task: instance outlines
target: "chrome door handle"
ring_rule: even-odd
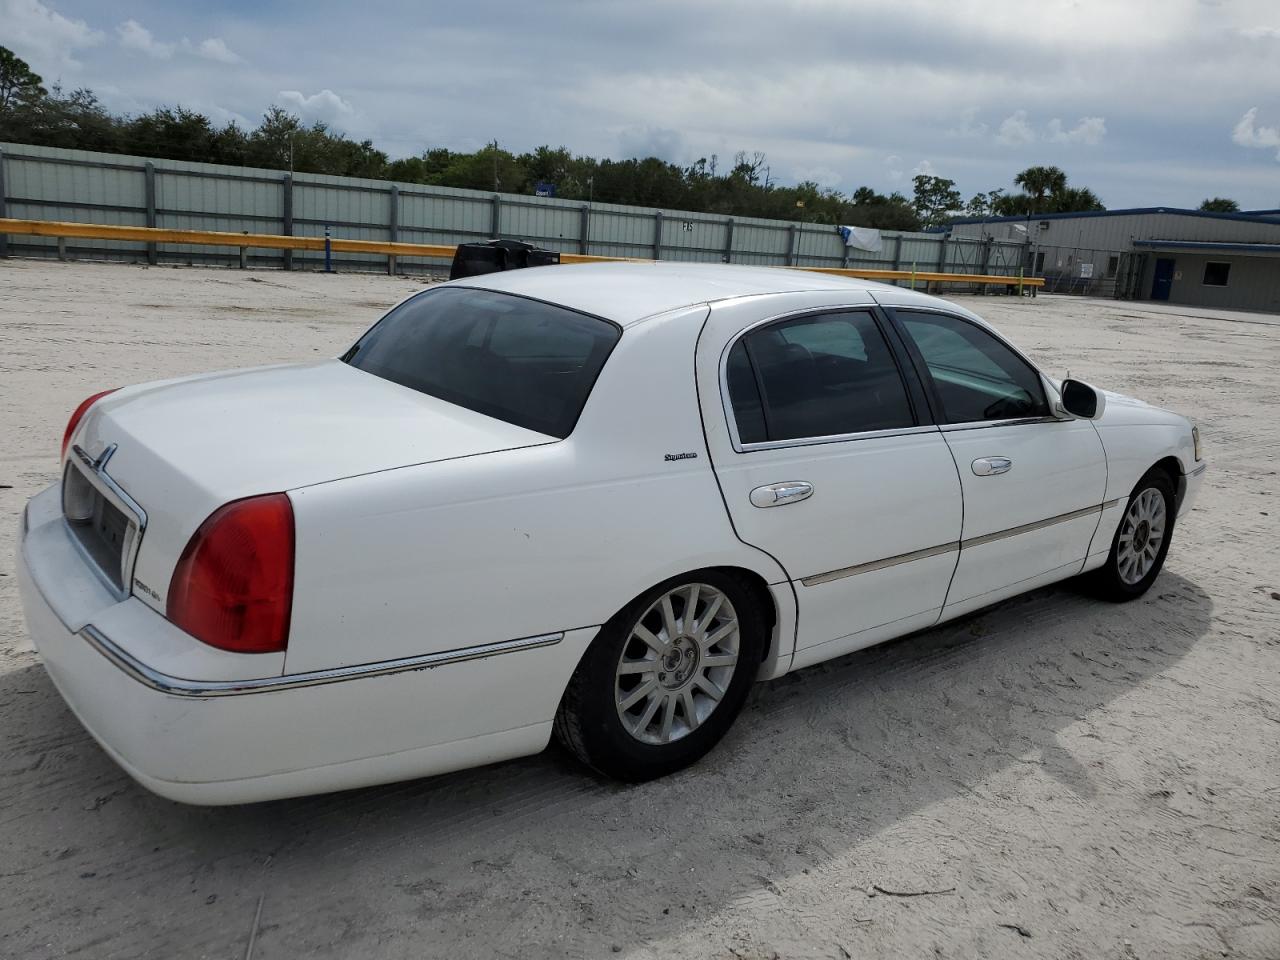
[[[758,487],[752,490],[750,494],[750,501],[754,506],[762,508],[788,504],[806,499],[812,495],[814,489],[811,483],[800,481],[789,481],[776,483]]]
[[[972,462],[972,471],[975,475],[980,477],[996,475],[1006,473],[1011,469],[1013,464],[1010,459],[1003,457],[986,457],[977,459]]]

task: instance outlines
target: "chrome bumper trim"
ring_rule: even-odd
[[[555,645],[563,639],[564,633],[547,634],[405,658],[265,678],[225,681],[198,681],[173,677],[149,667],[122,649],[91,624],[80,630],[80,635],[99,653],[137,681],[157,691],[174,696],[205,698],[264,693],[433,668],[483,658]]]

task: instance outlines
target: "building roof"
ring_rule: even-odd
[[[1023,214],[1011,216],[989,217],[966,217],[950,220],[949,225],[984,223],[1023,222],[1030,220],[1081,219],[1088,218],[1164,214],[1236,221],[1274,223],[1274,216],[1280,216],[1280,211],[1258,211],[1227,213],[1167,207],[1147,207],[1110,210],[1060,213]]]
[[[1252,243],[1154,239],[1142,240],[1134,239],[1133,246],[1158,250],[1201,250],[1249,255],[1280,256],[1280,243]]]
[[[896,288],[872,281],[784,268],[663,261],[659,262],[611,262],[564,265],[551,270],[537,267],[470,277],[455,283],[517,294],[556,303],[626,325],[648,317],[687,306],[738,297],[788,292],[863,289],[887,290]]]

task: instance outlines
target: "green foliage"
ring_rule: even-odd
[[[1088,188],[1070,186],[1065,172],[1055,166],[1033,166],[1019,173],[1014,179],[1014,184],[1022,189],[1021,193],[995,195],[1000,191],[993,191],[992,209],[996,216],[1010,216],[1093,211],[1106,209],[1096,194]]]
[[[960,210],[963,204],[961,194],[955,188],[955,181],[931,175],[922,174],[913,177],[914,195],[913,206],[925,226],[934,226],[943,222],[951,215]]]
[[[1198,209],[1202,211],[1229,213],[1239,212],[1240,208],[1238,202],[1232,199],[1220,197],[1214,197],[1203,200]]]
[[[40,76],[31,71],[28,64],[6,48],[0,46],[0,116],[12,107],[38,100],[46,95]]]

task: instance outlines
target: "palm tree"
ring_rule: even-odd
[[[1032,200],[1030,213],[1037,213],[1043,208],[1046,197],[1064,192],[1067,186],[1067,174],[1055,166],[1032,166],[1019,173],[1014,179],[1014,184],[1022,189]]]

